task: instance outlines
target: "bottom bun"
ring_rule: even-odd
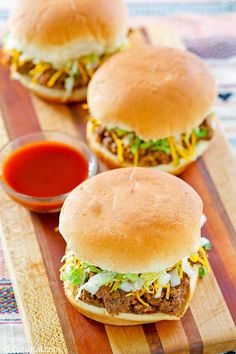
[[[87,139],[89,144],[91,148],[100,160],[106,164],[111,169],[115,168],[126,167],[133,167],[133,164],[128,162],[120,162],[117,156],[113,154],[103,146],[96,141],[96,137],[91,131],[91,124],[92,123],[88,122],[87,127]],[[191,157],[191,161],[186,161],[185,159],[181,158],[178,166],[174,166],[172,162],[170,163],[147,167],[170,173],[174,175],[178,175],[183,172],[186,168],[199,158],[207,149],[209,145],[210,141],[200,140],[196,145],[195,154]]]
[[[86,87],[79,89],[74,90],[70,95],[63,90],[45,87],[46,86],[39,85],[31,82],[31,79],[26,75],[22,75],[16,72],[15,71],[12,75],[14,79],[19,81],[24,86],[32,91],[38,96],[50,102],[55,103],[62,103],[75,102],[82,101],[86,99],[87,91],[87,87]]]
[[[65,294],[69,301],[73,306],[77,310],[82,314],[91,319],[104,324],[123,326],[124,325],[135,325],[148,323],[157,322],[164,320],[179,320],[185,313],[189,305],[193,295],[198,279],[198,269],[199,268],[195,267],[194,275],[190,280],[190,290],[182,307],[177,315],[168,314],[159,312],[152,314],[143,314],[123,313],[119,313],[119,315],[112,315],[107,312],[105,308],[92,305],[86,303],[80,300],[76,300],[73,294],[74,286],[65,281],[64,285]]]

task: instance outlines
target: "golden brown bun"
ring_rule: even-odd
[[[200,124],[209,112],[216,97],[216,84],[209,70],[204,62],[195,55],[188,52],[172,48],[158,47],[153,47],[149,45],[143,45],[138,47],[130,49],[111,58],[96,72],[88,87],[88,102],[91,114],[105,126],[112,127],[119,127],[126,130],[133,131],[141,138],[145,140],[165,138],[176,134],[185,132]]]
[[[54,0],[17,0],[10,17],[10,23],[11,37],[9,41],[10,47],[17,49],[30,57],[36,58],[45,62],[56,63],[64,63],[70,59],[93,53],[101,54],[105,52],[112,51],[119,46],[126,36],[127,30],[127,10],[122,0],[72,0],[68,1]]]
[[[31,82],[31,80],[28,76],[19,74],[20,73],[14,72],[13,71],[12,76],[13,78],[20,81],[22,85],[29,89],[38,96],[52,103],[66,103],[73,102],[82,101],[86,99],[87,89],[87,87],[86,87],[79,89],[73,90],[71,94],[68,95],[65,90],[62,90],[53,88],[49,88],[45,86],[39,85]]]
[[[106,324],[115,325],[134,325],[147,323],[156,322],[164,320],[179,320],[183,316],[187,309],[191,301],[197,283],[198,277],[198,273],[196,269],[190,283],[190,291],[187,296],[186,300],[181,309],[177,315],[167,314],[159,312],[154,314],[143,314],[121,313],[119,315],[113,316],[111,315],[103,308],[88,304],[80,300],[75,300],[73,293],[73,287],[68,283],[64,283],[64,288],[66,296],[70,302],[79,312],[93,320]]]
[[[120,162],[117,155],[113,154],[103,146],[96,141],[96,137],[91,131],[90,126],[91,122],[88,122],[87,127],[87,140],[90,147],[99,159],[107,165],[110,169],[125,167],[133,167],[133,164],[125,161],[124,162]],[[191,158],[191,161],[186,161],[185,159],[181,158],[178,166],[174,166],[173,162],[166,164],[158,165],[154,167],[147,167],[147,168],[159,170],[170,173],[174,175],[180,175],[186,168],[200,157],[207,149],[209,145],[210,141],[202,140],[197,143],[195,153]]]
[[[103,269],[123,273],[157,272],[175,264],[184,257],[196,252],[199,248],[201,219],[203,207],[201,198],[188,184],[176,177],[166,173],[152,169],[137,168],[126,168],[107,171],[87,180],[72,191],[64,203],[60,216],[59,229],[66,241],[69,248],[73,250],[79,259],[97,265]]]

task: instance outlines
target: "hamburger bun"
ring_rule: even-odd
[[[91,319],[105,324],[122,326],[126,325],[135,325],[161,321],[164,320],[179,320],[185,313],[190,303],[196,287],[198,279],[198,270],[196,269],[193,276],[190,280],[190,290],[178,314],[176,315],[159,312],[152,314],[145,314],[123,313],[119,313],[119,315],[113,316],[107,312],[105,308],[95,306],[84,302],[80,300],[75,300],[75,297],[73,295],[73,285],[71,285],[67,282],[64,283],[64,288],[65,294],[67,298],[74,308],[87,317]]]
[[[36,58],[37,60],[50,63],[54,65],[62,65],[71,59],[94,53],[99,55],[107,52],[111,52],[120,46],[126,35],[127,31],[127,12],[126,8],[121,0],[73,0],[69,1],[51,0],[44,1],[40,0],[17,0],[10,16],[10,37],[8,41],[8,47],[15,49],[23,53],[30,58]]]
[[[96,136],[92,132],[90,128],[90,122],[88,122],[87,127],[87,140],[89,145],[98,158],[107,165],[110,169],[125,167],[133,167],[133,164],[126,161],[120,162],[118,156],[113,154],[101,144],[96,141]],[[200,157],[207,149],[210,143],[210,140],[200,140],[196,145],[195,154],[191,157],[191,161],[187,161],[183,158],[181,158],[178,166],[176,166],[171,162],[167,164],[161,164],[154,167],[149,167],[147,168],[163,171],[174,175],[178,175],[182,173],[185,169]]]
[[[176,177],[160,171],[138,167],[119,169],[105,172],[85,181],[72,191],[64,203],[60,216],[59,229],[69,247],[79,259],[95,265],[105,270],[123,273],[159,272],[175,264],[184,257],[194,253],[199,249],[200,241],[201,218],[203,209],[203,205],[200,197],[188,184]]]
[[[134,131],[142,140],[160,139],[187,132],[200,124],[210,111],[216,97],[216,84],[206,64],[194,54],[174,48],[158,47],[147,45],[142,45],[118,54],[109,59],[95,74],[88,87],[88,103],[91,115],[105,127],[117,127],[129,131]]]

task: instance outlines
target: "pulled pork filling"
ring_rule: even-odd
[[[67,91],[69,93],[76,89],[86,87],[94,73],[102,64],[106,60],[114,53],[109,53],[101,55],[92,54],[90,55],[86,55],[77,59],[69,60],[63,67],[55,68],[51,63],[41,62],[35,59],[26,59],[22,53],[13,49],[4,49],[4,55],[3,62],[11,66],[13,70],[22,75],[26,75],[33,83],[48,87]],[[119,51],[124,48],[120,48],[116,50]]]
[[[195,153],[196,144],[201,140],[209,140],[213,137],[212,119],[212,115],[208,115],[201,125],[188,133],[177,136],[164,139],[145,141],[141,139],[133,132],[126,131],[119,128],[108,128],[103,126],[95,120],[91,118],[91,128],[96,137],[96,141],[103,146],[113,154],[118,156],[120,162],[126,162],[138,166],[155,166],[163,164],[168,164],[172,162],[175,166],[178,166],[182,157],[187,161],[191,161]]]
[[[63,258],[64,264],[60,270],[62,281],[71,285],[73,289],[72,296],[77,300],[79,299],[89,304],[96,306],[105,308],[111,315],[117,315],[121,313],[149,314],[159,312],[170,314],[177,315],[186,301],[190,290],[190,279],[197,270],[198,274],[201,279],[210,269],[205,250],[210,250],[211,244],[206,238],[202,238],[201,243],[202,245],[197,253],[183,259],[172,267],[157,273],[153,272],[136,274],[137,273],[129,273],[123,274],[104,270],[88,263],[79,261],[72,252],[68,252]]]
[[[135,295],[131,294],[119,289],[111,292],[110,286],[102,286],[94,296],[85,290],[82,291],[80,299],[86,303],[101,307],[105,307],[108,312],[113,315],[117,315],[121,312],[124,313],[148,314],[157,312],[161,312],[176,315],[180,310],[185,301],[186,297],[189,293],[190,287],[189,277],[185,274],[184,275],[181,284],[170,289],[170,293],[167,300],[166,296],[167,294],[167,289],[162,290],[160,297],[156,298],[154,291],[149,293],[145,292],[142,296],[141,294],[142,304]]]

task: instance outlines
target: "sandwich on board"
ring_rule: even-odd
[[[119,167],[138,166],[155,168],[178,175],[192,162],[202,155],[208,146],[214,131],[214,120],[211,111],[216,95],[216,87],[215,82],[209,70],[203,61],[194,54],[176,49],[143,45],[118,54],[109,59],[96,73],[90,83],[88,90],[88,102],[91,118],[87,128],[87,137],[92,150],[110,167]]]
[[[125,44],[127,32],[127,9],[121,0],[61,0],[17,0],[10,17],[10,31],[6,38],[4,47],[5,61],[10,64],[12,78],[19,80],[22,84],[42,97],[55,102],[77,101],[86,98],[87,85],[97,68],[112,54],[121,50]]]
[[[118,325],[132,325],[163,320],[177,320],[183,316],[189,305],[199,276],[202,277],[210,270],[205,249],[207,240],[200,236],[203,206],[201,198],[188,184],[174,176],[160,171],[137,167],[112,170],[95,176],[79,185],[69,196],[65,202],[60,217],[59,229],[68,244],[64,259],[65,263],[60,270],[67,298],[78,311],[90,318],[103,323]]]

